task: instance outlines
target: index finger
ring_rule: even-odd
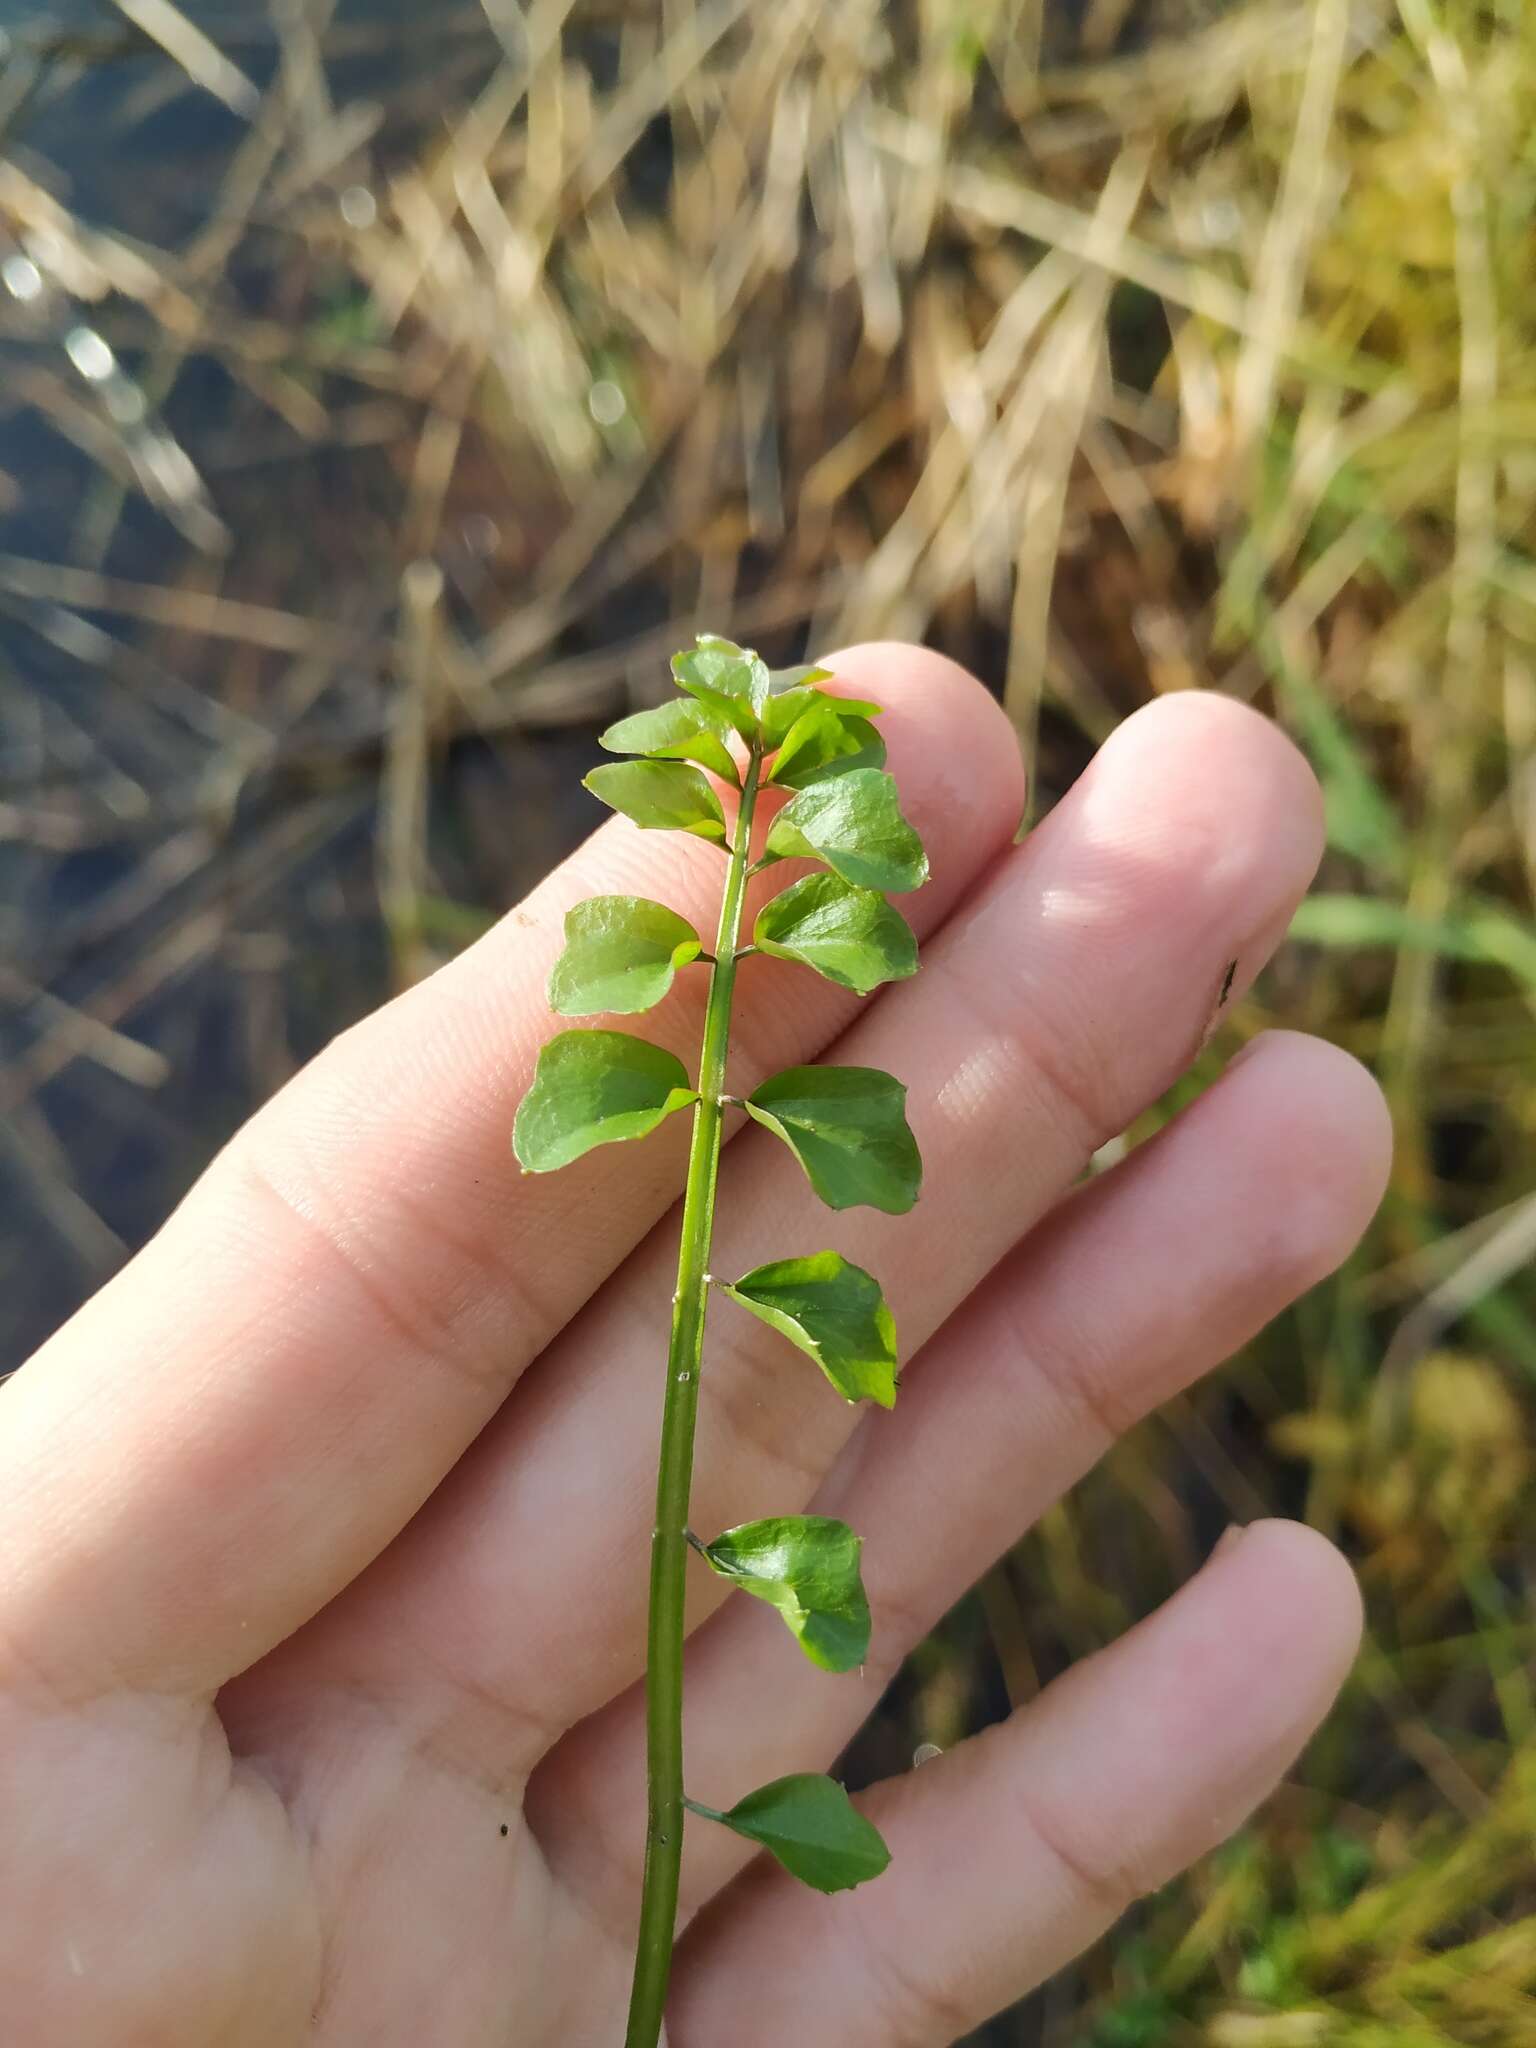
[[[0,1675],[71,1698],[122,1685],[210,1692],[298,1627],[383,1549],[450,1469],[536,1355],[664,1212],[680,1186],[686,1118],[641,1145],[607,1149],[557,1177],[523,1181],[509,1152],[511,1119],[551,1025],[543,990],[566,908],[593,892],[655,895],[708,929],[721,887],[719,856],[695,840],[611,822],[462,958],[337,1041],[243,1130],[152,1243],[0,1391]],[[935,879],[908,904],[919,933],[933,930],[1010,839],[1023,801],[1018,751],[1005,717],[977,683],[941,657],[908,647],[863,647],[837,660],[839,682],[888,706],[884,729],[905,806],[929,845]],[[857,1000],[812,976],[786,973],[775,1006],[746,1020],[736,1035],[743,1077],[809,1058],[846,1024]],[[685,980],[644,1022],[642,1034],[693,1058],[703,1001],[703,976]]]

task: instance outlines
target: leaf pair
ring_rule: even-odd
[[[877,766],[847,766],[844,771],[801,788],[774,820],[765,843],[762,867],[790,858],[817,859],[849,883],[867,890],[904,892],[919,888],[928,876],[928,863],[919,838],[902,814],[893,777]],[[642,759],[598,767],[584,779],[584,786],[643,829],[680,830],[723,845],[729,836],[725,816],[716,792],[699,769],[683,761]],[[831,758],[842,763],[858,757],[839,754]]]
[[[563,1015],[634,1014],[655,1006],[667,993],[678,970],[701,956],[703,942],[691,922],[659,903],[632,896],[602,896],[578,904],[565,916],[565,948],[550,973],[550,1006]],[[804,877],[767,904],[756,919],[752,943],[762,953],[807,965],[825,978],[863,995],[887,981],[909,977],[917,968],[916,940],[905,920],[878,893],[853,886],[829,873]]]
[[[745,1101],[748,1113],[782,1139],[796,1155],[820,1198],[835,1210],[863,1204],[891,1213],[905,1213],[915,1202],[922,1176],[917,1146],[904,1116],[905,1088],[889,1075],[867,1068],[796,1067],[770,1078]],[[541,1049],[532,1085],[519,1106],[512,1136],[516,1155],[526,1171],[545,1172],[563,1167],[598,1145],[646,1136],[669,1115],[699,1099],[680,1060],[668,1050],[629,1034],[600,1030],[577,1030],[560,1034]],[[671,972],[663,962],[654,971]]]

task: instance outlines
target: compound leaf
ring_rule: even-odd
[[[812,1358],[844,1400],[871,1399],[887,1409],[895,1402],[897,1359],[895,1321],[874,1276],[830,1250],[808,1256],[775,1261],[755,1269],[723,1290],[750,1312],[768,1324]]]
[[[881,769],[855,768],[819,782],[799,792],[775,819],[766,840],[764,861],[798,857],[817,858],[850,883],[870,889],[904,891],[916,888],[928,878],[928,863],[918,836],[901,813],[894,779]]]
[[[730,1529],[703,1548],[703,1555],[716,1573],[776,1608],[810,1660],[827,1671],[842,1672],[857,1668],[867,1656],[870,1637],[870,1614],[860,1572],[861,1539],[842,1521],[818,1516],[788,1516],[755,1521]]]
[[[744,1104],[751,1116],[781,1138],[797,1155],[817,1195],[836,1210],[863,1204],[894,1214],[909,1211],[918,1196],[922,1168],[917,1146],[904,1114],[906,1087],[881,1070],[858,1067],[805,1066],[788,1069],[762,1083]]]
[[[698,768],[681,761],[634,760],[601,766],[584,777],[584,787],[644,829],[683,830],[722,844],[727,838],[726,823],[718,795]]]
[[[689,1802],[691,1808],[764,1847],[793,1877],[826,1894],[848,1889],[880,1875],[889,1866],[890,1854],[876,1827],[854,1808],[845,1790],[833,1779],[817,1774],[796,1774],[765,1784],[724,1813]]]
[[[565,917],[565,948],[551,971],[548,994],[551,1007],[563,1015],[632,1014],[649,1009],[666,995],[678,970],[698,957],[703,944],[695,928],[684,918],[661,904],[635,896],[598,896],[576,905]]]
[[[830,980],[864,995],[886,982],[911,976],[918,969],[916,938],[907,922],[878,892],[856,887],[832,873],[818,873],[803,878],[765,905],[754,923],[753,944],[764,953],[805,964]]]
[[[721,736],[731,728],[727,720],[708,706],[690,698],[678,698],[631,715],[610,726],[599,737],[599,745],[613,753],[693,761],[739,786],[739,772]]]
[[[647,1135],[667,1116],[699,1099],[681,1062],[671,1052],[629,1034],[585,1028],[560,1034],[541,1049],[533,1082],[516,1112],[513,1141],[515,1154],[526,1171],[543,1172],[561,1168],[598,1145]]]

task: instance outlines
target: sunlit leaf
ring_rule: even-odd
[[[758,725],[755,715],[744,698],[730,695],[704,684],[688,681],[679,676],[679,686],[713,716],[723,720],[750,744],[758,737]]]
[[[877,1829],[853,1807],[845,1790],[832,1778],[816,1774],[795,1774],[762,1786],[724,1813],[688,1801],[691,1809],[719,1822],[767,1849],[792,1876],[826,1894],[848,1889],[880,1875],[889,1866],[890,1854]]]
[[[750,1115],[784,1140],[797,1155],[817,1195],[834,1210],[865,1204],[889,1213],[904,1213],[915,1204],[921,1180],[921,1164],[916,1143],[904,1115],[906,1087],[882,1071],[862,1067],[804,1066],[786,1070],[762,1083],[745,1103]]]
[[[633,1014],[650,1008],[669,991],[675,972],[698,957],[703,944],[695,928],[677,913],[648,899],[616,895],[591,898],[575,906],[565,918],[566,947],[551,970],[548,1001],[562,1015]]]
[[[803,714],[790,729],[766,780],[777,786],[801,790],[832,776],[863,768],[882,768],[887,757],[884,742],[874,725],[866,718],[828,709],[817,709]]]
[[[863,995],[884,983],[912,975],[918,967],[916,938],[903,916],[877,892],[856,887],[833,874],[818,873],[803,878],[766,904],[756,919],[752,942],[763,952],[810,966],[828,979]]]
[[[769,696],[770,678],[766,666],[755,653],[717,636],[700,635],[697,647],[674,654],[671,665],[677,685],[751,741],[759,731],[759,715]]]
[[[867,1656],[870,1637],[870,1614],[860,1572],[861,1539],[840,1520],[814,1516],[791,1516],[754,1521],[726,1531],[702,1550],[715,1572],[776,1608],[810,1660],[828,1671],[841,1672],[857,1668]]]
[[[584,786],[603,801],[645,829],[683,830],[712,841],[724,842],[727,836],[724,814],[717,794],[698,768],[683,762],[639,760],[613,763],[593,770],[584,779]]]
[[[544,1172],[561,1168],[600,1144],[645,1136],[666,1117],[698,1100],[682,1064],[671,1052],[628,1034],[602,1030],[577,1030],[558,1035],[541,1049],[533,1082],[517,1110],[513,1140],[516,1157],[527,1171]]]
[[[901,813],[894,778],[876,768],[858,768],[812,785],[795,796],[774,821],[765,845],[765,859],[817,857],[848,881],[869,889],[904,891],[919,887],[928,877],[928,863],[917,835]]]
[[[743,663],[747,671],[745,690],[746,699],[754,713],[760,716],[771,692],[772,678],[767,666],[756,652],[718,635],[700,634],[697,638],[696,657],[705,662],[716,660],[729,664]]]
[[[815,1361],[835,1388],[848,1402],[868,1398],[889,1409],[895,1402],[897,1358],[895,1322],[875,1277],[831,1250],[812,1255],[772,1262],[755,1269],[724,1290],[738,1303],[782,1334]]]
[[[831,695],[813,686],[814,681],[828,678],[830,672],[822,670],[806,671],[805,680],[771,697],[763,713],[762,730],[765,748],[771,751],[781,745],[792,727],[803,717],[814,710],[830,711],[867,719],[881,715],[882,707],[872,701]]]
[[[831,678],[835,672],[817,663],[805,663],[770,672],[770,692],[774,695],[780,695],[806,685],[814,685]]]
[[[652,709],[637,712],[607,728],[599,737],[599,744],[611,753],[693,761],[736,784],[740,784],[737,765],[723,742],[723,733],[731,729],[728,720],[706,705],[687,697],[672,699]]]

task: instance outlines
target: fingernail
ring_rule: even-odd
[[[1225,1529],[1212,1550],[1208,1563],[1228,1554],[1236,1548],[1246,1533],[1246,1525],[1232,1524]]]

